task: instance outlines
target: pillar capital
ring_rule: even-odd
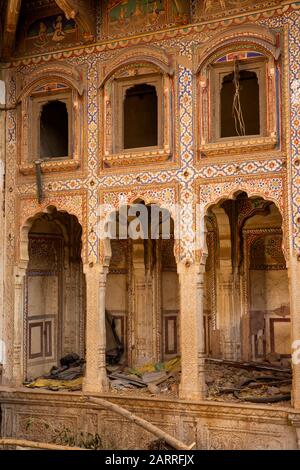
[[[177,272],[179,275],[188,276],[193,276],[200,275],[205,273],[205,268],[206,258],[205,256],[205,263],[203,258],[202,262],[198,262],[180,261],[177,265]]]
[[[109,269],[109,265],[97,263],[90,262],[92,263],[85,263],[83,266],[83,271],[86,276],[90,275],[94,276],[98,274],[99,276],[102,275],[106,276],[108,273]]]
[[[14,267],[14,273],[15,283],[22,283],[23,281],[23,279],[26,274],[27,266],[27,262],[24,261],[15,266]]]

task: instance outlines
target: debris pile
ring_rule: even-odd
[[[290,366],[286,367],[281,365],[272,365],[268,363],[238,362],[207,358],[205,367],[206,373],[207,399],[213,401],[222,401],[264,403],[268,404],[286,402],[290,400],[292,379]],[[145,393],[154,396],[178,397],[181,367],[179,357],[168,362],[149,365],[136,369],[122,369],[116,365],[114,369],[108,367],[112,390],[122,393],[123,391],[127,393],[132,391],[136,394]]]
[[[292,377],[290,368],[281,366],[272,366],[266,363],[238,362],[212,359],[208,358],[206,362],[206,382],[208,389],[208,400],[221,401],[240,401],[256,403],[277,403],[289,401],[291,396],[291,391]]]
[[[82,390],[82,380],[85,370],[85,361],[79,357],[76,353],[70,353],[60,359],[60,367],[53,366],[48,374],[46,374],[25,385],[30,388],[46,388],[53,391],[64,389],[72,391]]]
[[[166,362],[146,365],[135,369],[129,368],[116,367],[107,366],[108,372],[108,376],[111,382],[111,386],[112,390],[120,391],[127,390],[135,390],[139,389],[140,392],[155,395],[166,393],[175,397],[177,394],[178,385],[180,381],[180,359],[178,357]]]
[[[216,401],[246,402],[272,404],[286,403],[290,400],[292,379],[290,366],[286,361],[285,366],[267,363],[245,362],[238,362],[207,358],[205,368],[206,374],[205,378],[207,387],[207,400]],[[120,364],[107,364],[107,371],[112,392],[120,394],[148,395],[177,399],[181,373],[181,359],[177,357],[166,362],[145,365],[138,368],[130,368]],[[85,366],[84,360],[79,358],[77,354],[72,353],[62,358],[60,367],[53,367],[49,373],[26,385],[30,387],[46,388],[54,391],[64,389],[72,391],[81,390]]]

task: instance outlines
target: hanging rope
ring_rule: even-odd
[[[234,72],[233,83],[235,88],[235,92],[233,100],[233,105],[232,112],[235,123],[235,127],[237,135],[240,136],[245,136],[246,134],[245,124],[242,111],[240,99],[240,75],[238,62],[237,59],[234,63]]]

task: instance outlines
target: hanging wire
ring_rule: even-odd
[[[233,100],[233,105],[232,112],[235,123],[236,132],[238,136],[245,136],[246,134],[245,124],[241,105],[240,96],[240,75],[238,62],[239,61],[235,60],[234,65],[234,72],[233,83],[235,88],[235,92]]]

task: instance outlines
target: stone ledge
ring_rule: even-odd
[[[247,137],[230,139],[225,139],[217,141],[218,142],[204,144],[199,147],[197,158],[200,162],[203,157],[216,156],[221,156],[226,157],[230,155],[234,155],[242,153],[249,153],[273,150],[278,142],[278,138],[276,136],[268,137],[252,137],[251,136]]]
[[[300,420],[300,412],[290,408],[256,405],[244,405],[205,401],[194,403],[188,401],[128,396],[119,396],[115,394],[98,394],[102,397],[121,405],[187,443],[196,442],[196,449],[283,449],[297,449],[298,416]],[[7,387],[0,387],[0,399],[2,411],[2,436],[51,441],[50,431],[64,426],[76,433],[83,431],[99,433],[106,448],[131,449],[144,449],[154,437],[136,425],[95,404],[84,402],[82,392],[53,392],[42,390],[11,389]]]
[[[103,156],[102,160],[103,162],[104,168],[110,168],[135,165],[152,164],[169,161],[171,155],[170,151],[166,151],[162,149],[163,150],[153,150],[137,152],[132,152],[108,155]]]

